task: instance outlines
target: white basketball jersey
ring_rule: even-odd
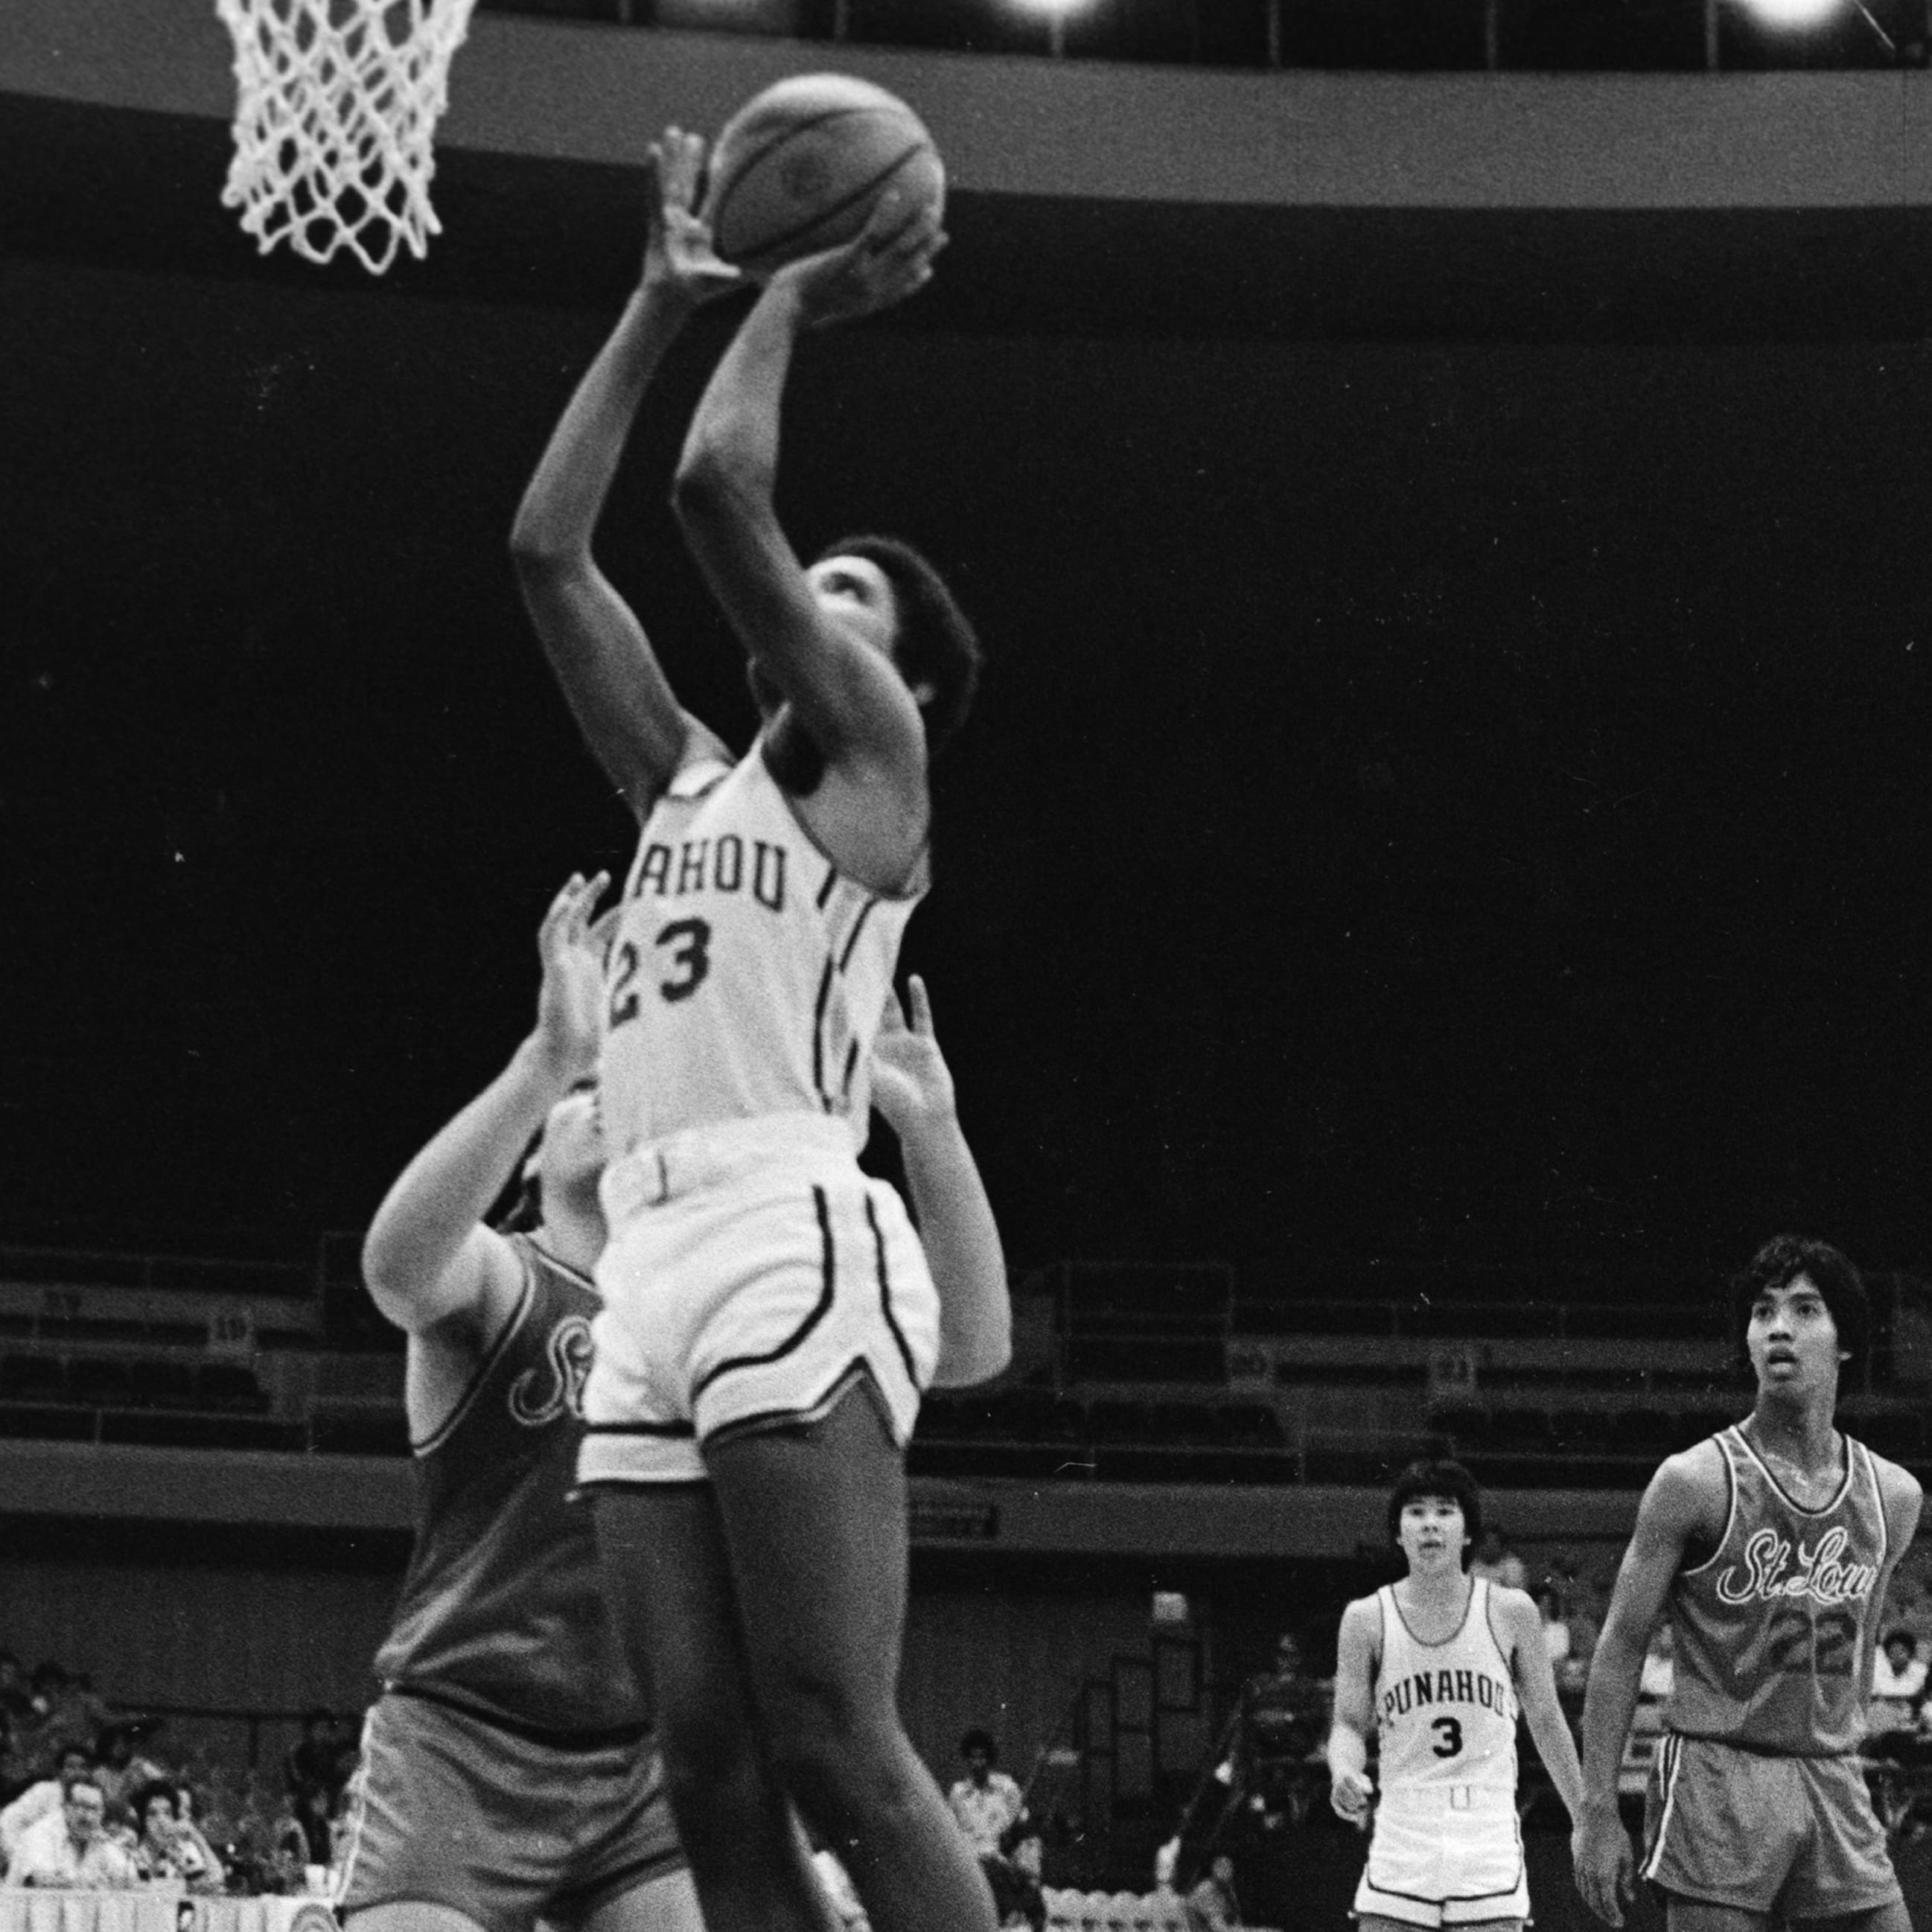
[[[869,1056],[908,920],[925,889],[925,864],[904,896],[884,897],[844,877],[815,845],[766,766],[760,742],[736,766],[709,758],[685,767],[661,797],[644,826],[606,960],[600,1114],[610,1158],[684,1130],[764,1115],[802,1112],[849,1120],[855,1151],[865,1144],[870,1119]]]
[[[1518,1704],[1509,1664],[1491,1628],[1489,1582],[1472,1577],[1468,1606],[1460,1630],[1436,1645],[1418,1642],[1405,1623],[1390,1586],[1376,1593],[1381,1620],[1381,1654],[1375,1682],[1375,1704],[1378,1736],[1378,1782],[1384,1792],[1455,1786],[1515,1788]]]

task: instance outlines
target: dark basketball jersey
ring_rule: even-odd
[[[512,1238],[524,1264],[524,1286],[514,1313],[450,1415],[430,1438],[417,1444],[416,1539],[394,1624],[375,1661],[385,1684],[435,1694],[545,1733],[596,1734],[644,1720],[643,1702],[606,1617],[589,1508],[569,1501],[581,1430],[581,1392],[591,1358],[590,1322],[599,1301],[590,1284],[522,1235]]]
[[[1714,1553],[1674,1580],[1670,1600],[1675,1650],[1667,1720],[1672,1730],[1770,1753],[1829,1756],[1855,1750],[1862,1735],[1866,1681],[1881,1608],[1876,1588],[1888,1559],[1886,1518],[1870,1452],[1846,1437],[1845,1475],[1837,1494],[1825,1508],[1808,1510],[1791,1500],[1737,1426],[1714,1438],[1726,1462],[1730,1498],[1726,1526]]]

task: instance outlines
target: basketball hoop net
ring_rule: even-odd
[[[346,248],[374,274],[386,271],[401,244],[422,259],[429,235],[441,232],[428,194],[434,170],[433,134],[446,104],[449,63],[465,38],[475,0],[217,0],[218,11],[235,41],[238,104],[233,127],[235,153],[222,196],[266,254],[279,241],[319,264]]]

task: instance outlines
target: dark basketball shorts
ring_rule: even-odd
[[[538,1918],[568,1928],[620,1894],[684,1867],[650,1738],[580,1748],[544,1742],[435,1700],[392,1690],[366,1715],[361,1763],[351,1786],[348,1836],[337,1902],[344,1917],[376,1905],[409,1900],[442,1904],[462,1913],[488,1932],[528,1932]]]
[[[1654,1761],[1646,1798],[1643,1876],[1670,1894],[1791,1918],[1820,1918],[1869,1911],[1900,1899],[1900,1889],[1857,1756],[1807,1757],[1751,1751],[1714,1740],[1668,1734]]]

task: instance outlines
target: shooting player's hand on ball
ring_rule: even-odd
[[[702,174],[705,145],[702,137],[671,127],[650,148],[650,230],[643,274],[646,286],[674,292],[695,305],[742,286],[742,273],[716,255],[710,230],[696,212],[695,204]]]

